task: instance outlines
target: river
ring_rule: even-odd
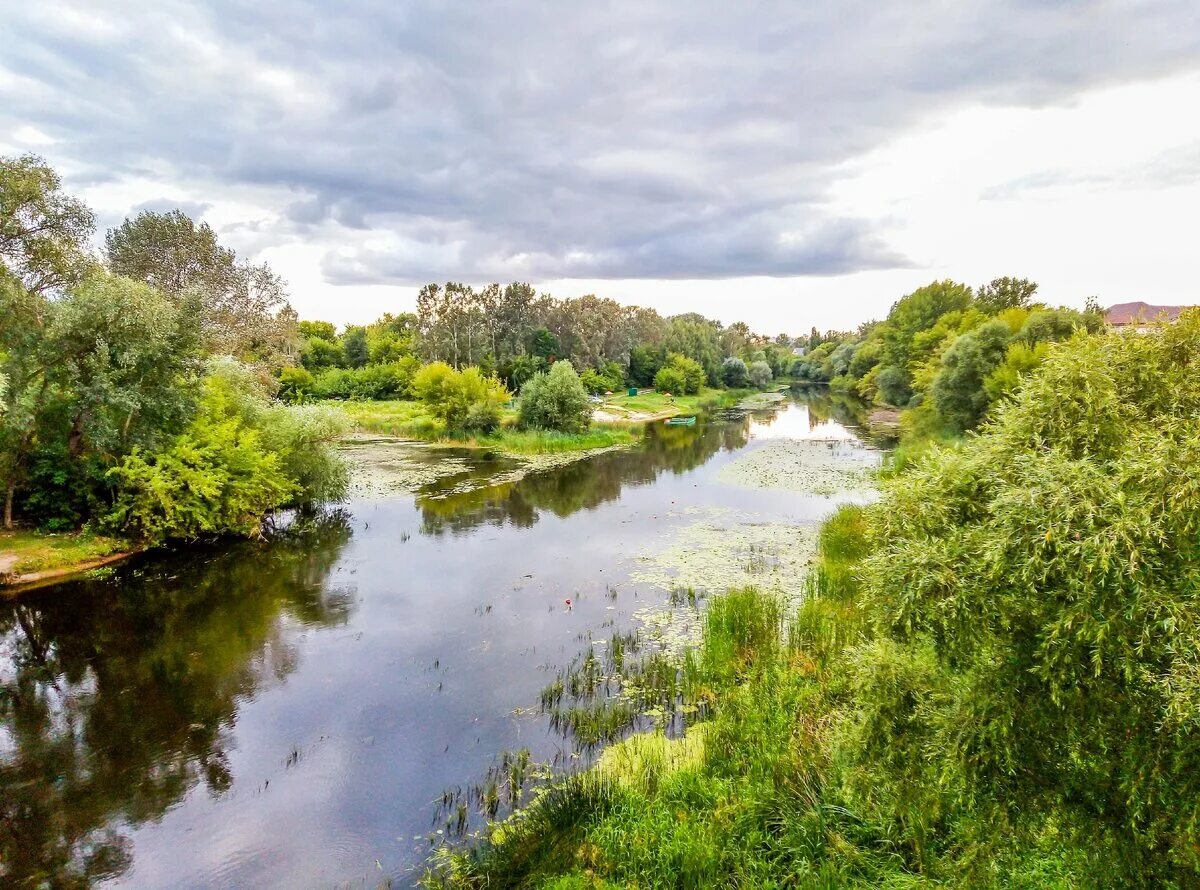
[[[786,588],[807,559],[788,560],[791,536],[807,534],[838,502],[870,496],[860,490],[776,472],[773,448],[783,441],[817,449],[822,467],[856,472],[879,458],[854,420],[853,405],[795,391],[773,409],[721,412],[690,427],[654,426],[642,445],[515,477],[505,460],[392,445],[431,465],[431,478],[412,492],[365,488],[338,509],[283,525],[266,540],[159,554],[0,604],[0,876],[17,886],[243,887],[405,886],[417,878],[432,847],[445,840],[443,798],[482,780],[505,751],[528,750],[533,761],[567,769],[587,758],[538,708],[540,689],[580,652],[617,632],[697,608],[670,593],[673,586],[717,590],[741,571]],[[454,468],[436,479],[439,461]],[[470,828],[483,823],[473,807]]]

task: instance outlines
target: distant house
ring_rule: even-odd
[[[1194,307],[1182,306],[1152,305],[1142,301],[1117,304],[1108,308],[1105,313],[1106,324],[1113,330],[1132,330],[1140,333],[1145,332],[1157,323],[1170,323],[1177,320],[1182,311]]]
[[[796,357],[801,357],[805,355],[806,351],[806,347],[794,347],[792,350],[792,355]]]

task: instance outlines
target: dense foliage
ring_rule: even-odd
[[[873,401],[909,410],[908,427],[925,436],[952,436],[974,428],[985,418],[993,405],[1018,387],[1021,377],[1037,367],[1046,354],[1044,344],[1065,340],[1078,330],[1099,331],[1103,318],[1093,305],[1085,313],[1069,309],[1053,309],[1033,301],[1038,285],[1024,279],[1000,278],[975,290],[951,281],[934,282],[897,301],[884,321],[864,325],[855,333],[810,334],[805,354],[794,361],[790,373],[798,379],[830,383],[834,388],[851,391]]]
[[[539,373],[528,380],[521,389],[519,418],[521,426],[528,429],[542,429],[573,433],[585,430],[589,424],[591,412],[586,389],[569,361],[563,360],[554,363],[548,371]]]
[[[1200,475],[1200,316],[1200,310],[1149,336],[1077,334],[1050,347],[1019,393],[997,406],[976,437],[933,449],[888,483],[876,505],[843,507],[822,528],[817,566],[801,606],[785,623],[776,597],[735,591],[711,603],[700,647],[667,674],[664,724],[688,726],[683,736],[637,735],[604,752],[592,769],[555,783],[473,850],[444,855],[430,883],[470,887],[766,886],[1191,887],[1200,883],[1200,611]],[[665,672],[651,657],[613,668],[629,695]]]
[[[501,409],[509,399],[509,393],[497,379],[486,376],[478,367],[469,367],[458,370],[443,362],[433,362],[421,368],[412,379],[412,391],[444,425],[448,431],[488,432],[499,426]]]
[[[59,177],[38,158],[0,158],[0,478],[4,491],[4,523],[10,529],[18,519],[51,529],[73,529],[92,520],[148,542],[207,534],[254,534],[270,509],[340,496],[346,473],[328,446],[343,427],[328,411],[287,409],[272,403],[273,372],[291,362],[297,346],[295,315],[287,306],[282,283],[266,266],[246,264],[219,244],[211,227],[195,224],[182,213],[144,213],[107,233],[105,263],[97,262],[88,252],[94,217],[82,203],[61,193]],[[313,382],[297,374],[286,381],[289,395],[300,400]],[[223,362],[206,362],[213,355],[232,356]]]

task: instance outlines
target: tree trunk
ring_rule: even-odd
[[[4,528],[10,531],[13,527],[13,510],[16,482],[15,478],[10,478],[7,482],[4,510]]]

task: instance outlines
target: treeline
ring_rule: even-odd
[[[931,283],[896,301],[884,321],[865,324],[853,333],[811,333],[805,354],[790,368],[796,379],[829,383],[835,389],[854,393],[872,402],[909,410],[905,419],[908,428],[922,435],[954,435],[977,427],[992,405],[1015,390],[1022,378],[1044,361],[1050,343],[1070,338],[1078,330],[1101,331],[1104,316],[1092,300],[1083,312],[1067,308],[1053,308],[1035,300],[1037,285],[1029,280],[1004,277],[976,289],[948,280]]]
[[[283,506],[308,504],[336,496],[344,485],[346,473],[327,445],[342,429],[339,415],[317,407],[287,408],[275,402],[276,373],[296,360],[300,344],[295,315],[287,303],[283,282],[265,265],[248,264],[217,242],[214,231],[180,213],[144,212],[106,233],[104,255],[97,259],[88,247],[95,225],[93,212],[81,201],[63,193],[58,175],[38,157],[0,158],[0,483],[4,492],[3,525],[11,529],[17,519],[48,529],[70,529],[89,522],[110,533],[147,542],[230,533],[254,535],[269,512]]]
[[[299,366],[281,372],[282,391],[290,398],[387,399],[412,397],[412,380],[422,364],[441,361],[455,368],[477,367],[485,377],[497,377],[511,392],[561,358],[570,360],[589,393],[615,392],[627,385],[694,394],[703,386],[763,386],[790,371],[796,340],[785,334],[769,337],[753,333],[743,322],[729,325],[691,313],[664,318],[654,310],[593,296],[559,300],[522,283],[492,284],[480,289],[452,282],[443,286],[432,284],[420,289],[416,313],[386,314],[368,326],[347,326],[340,334],[331,322],[301,321]]]

